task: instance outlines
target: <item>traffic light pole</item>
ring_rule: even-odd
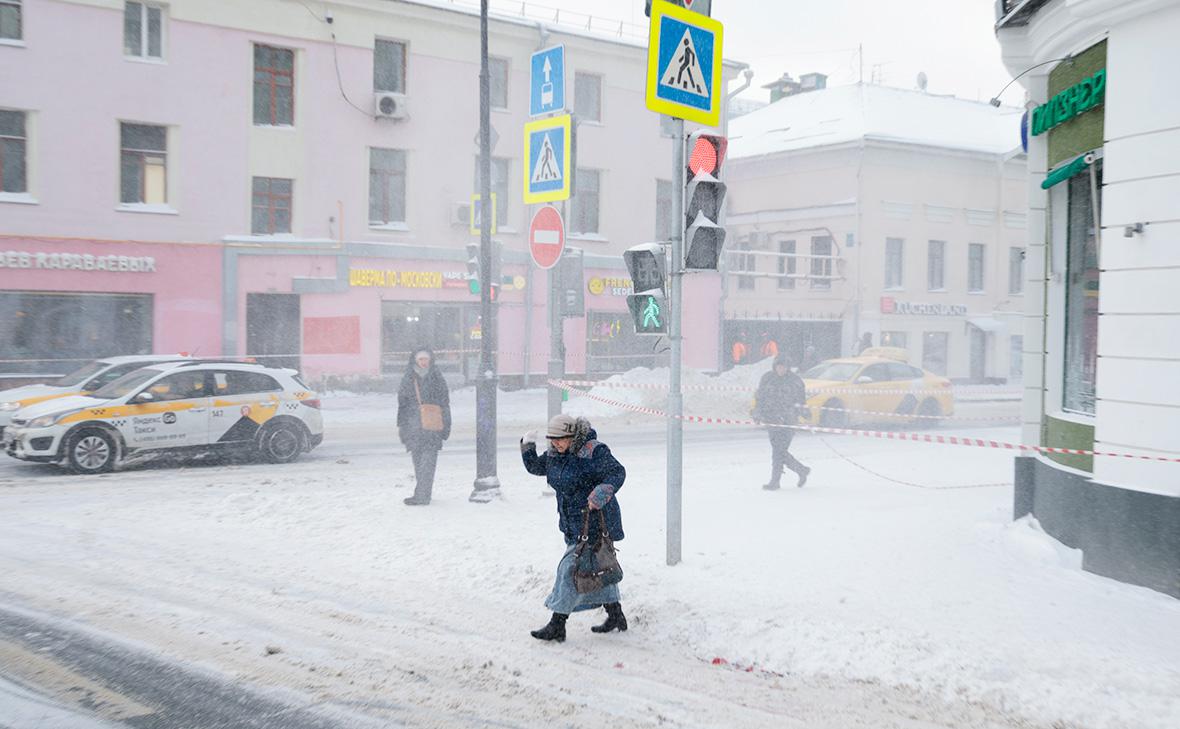
[[[682,559],[682,421],[683,401],[681,389],[682,332],[681,319],[682,288],[684,273],[684,241],[685,221],[684,204],[685,176],[685,143],[684,120],[677,119],[672,123],[675,135],[673,184],[677,192],[673,196],[673,219],[669,276],[669,305],[670,373],[668,404],[669,416],[667,426],[667,464],[666,561],[669,566],[677,565]]]
[[[500,485],[497,474],[496,444],[497,418],[496,408],[497,390],[496,359],[497,325],[492,294],[492,266],[491,222],[494,214],[491,207],[490,83],[488,53],[488,0],[481,0],[480,141],[480,197],[483,213],[480,217],[480,256],[481,354],[476,386],[476,477],[470,501],[485,502],[496,496]]]

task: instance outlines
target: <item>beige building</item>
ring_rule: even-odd
[[[925,93],[866,84],[829,88],[810,74],[811,83],[794,84],[787,77],[771,86],[774,103],[733,120],[730,125],[727,274],[723,296],[723,350],[732,363],[736,355],[750,361],[777,347],[799,356],[810,343],[820,358],[855,352],[863,334],[872,334],[872,343],[903,347],[913,363],[960,381],[994,382],[1020,378],[1022,293],[1027,200],[1025,164],[1020,143],[1020,110]]]

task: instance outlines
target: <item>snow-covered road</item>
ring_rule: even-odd
[[[467,503],[474,461],[465,393],[456,394],[456,436],[443,454],[433,505],[415,510],[401,505],[413,481],[408,456],[395,447],[387,397],[341,398],[325,403],[329,434],[323,447],[292,466],[192,465],[182,468],[141,467],[106,476],[79,478],[42,466],[0,461],[0,599],[150,646],[163,656],[214,670],[255,685],[291,688],[318,702],[413,726],[1130,727],[1176,727],[1180,713],[1180,601],[1080,572],[1077,555],[1046,538],[1031,521],[1010,522],[1012,457],[1005,452],[853,438],[800,436],[794,451],[815,470],[807,488],[763,492],[769,447],[759,431],[689,426],[686,430],[684,563],[671,568],[664,564],[664,454],[660,424],[636,415],[601,419],[601,435],[629,470],[621,498],[627,535],[620,555],[627,572],[622,595],[633,628],[625,634],[591,635],[597,615],[571,617],[568,642],[542,645],[527,635],[547,619],[542,603],[562,548],[551,497],[520,466],[514,438],[544,412],[543,393],[531,391],[501,395],[503,500],[482,506]],[[1017,439],[1015,427],[969,430],[999,439]]]

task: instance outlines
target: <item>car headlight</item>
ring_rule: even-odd
[[[19,401],[11,401],[7,402],[0,402],[0,412],[5,412],[14,411],[20,409],[21,405]]]
[[[79,411],[76,410],[47,415],[35,418],[28,423],[28,428],[44,428],[54,425],[62,419]]]

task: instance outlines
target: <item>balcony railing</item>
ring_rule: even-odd
[[[996,30],[1007,27],[1014,27],[1026,25],[1034,14],[1052,0],[996,0],[995,4],[996,12]]]

